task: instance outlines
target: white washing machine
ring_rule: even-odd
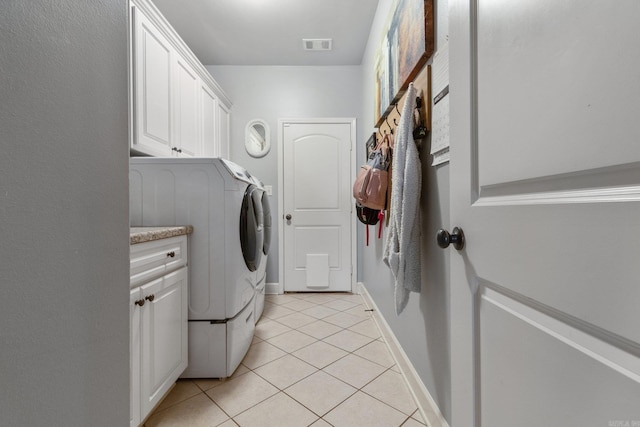
[[[264,309],[267,261],[271,243],[272,219],[269,200],[269,196],[265,190],[264,185],[257,177],[252,176],[252,181],[256,186],[260,194],[260,197],[264,219],[264,235],[262,253],[263,255],[257,269],[257,282],[255,296],[255,306],[254,315],[256,324],[259,321]]]
[[[255,327],[255,295],[258,277],[257,272],[263,257],[264,237],[264,218],[262,213],[261,192],[256,187],[249,173],[242,167],[224,159],[214,158],[156,158],[138,157],[130,159],[130,226],[192,225],[195,229],[189,240],[189,364],[182,378],[220,378],[230,376],[241,362],[251,343]]]

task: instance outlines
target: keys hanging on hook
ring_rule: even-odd
[[[424,126],[423,118],[421,110],[422,104],[422,97],[416,97],[416,109],[418,113],[419,119],[419,125],[413,129],[413,134],[414,140],[420,140],[424,139],[427,135],[428,131],[425,125]]]

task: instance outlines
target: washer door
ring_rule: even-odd
[[[249,185],[246,190],[243,199],[240,216],[240,235],[241,247],[245,263],[250,271],[256,271],[260,262],[263,253],[264,237],[264,218],[262,204],[260,199],[261,193],[255,185]]]
[[[266,257],[269,251],[271,240],[271,232],[272,222],[271,211],[267,193],[263,192],[261,197],[262,201],[262,206],[264,218],[264,234],[263,253]]]

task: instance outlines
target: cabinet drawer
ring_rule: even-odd
[[[136,244],[130,246],[130,282],[132,288],[153,279],[186,265],[187,255],[187,236],[179,236],[170,238]]]

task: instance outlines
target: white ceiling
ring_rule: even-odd
[[[204,65],[360,65],[379,0],[154,0],[154,3],[190,47]],[[333,38],[333,51],[304,51],[302,38]]]

